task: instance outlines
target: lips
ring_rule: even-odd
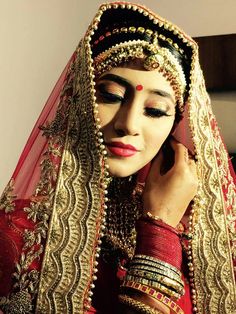
[[[121,142],[111,142],[106,144],[109,151],[114,155],[122,157],[130,157],[136,154],[138,151],[135,147],[129,144],[125,144]]]

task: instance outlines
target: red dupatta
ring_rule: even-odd
[[[232,258],[235,266],[236,252],[236,219],[234,174],[217,126],[204,85],[204,80],[199,66],[197,46],[193,40],[173,25],[144,7],[123,2],[102,5],[82,41],[66,67],[47,102],[30,136],[14,173],[0,200],[0,276],[2,276],[0,287],[1,296],[0,303],[6,314],[21,307],[26,312],[36,308],[35,312],[48,313],[62,313],[72,311],[79,313],[86,312],[91,305],[90,292],[93,288],[94,274],[102,230],[106,199],[105,194],[108,174],[106,168],[104,149],[100,143],[99,126],[94,95],[94,81],[90,40],[100,23],[111,13],[114,18],[117,11],[128,15],[137,14],[153,22],[153,27],[160,32],[166,32],[191,52],[191,71],[189,96],[186,102],[184,117],[175,134],[177,138],[196,154],[201,185],[194,201],[191,223],[193,230],[193,239],[190,245],[189,253],[192,257],[194,268],[192,272],[191,291],[199,313],[209,312],[213,309],[223,314],[234,309],[235,293]],[[180,303],[187,302],[183,299]]]

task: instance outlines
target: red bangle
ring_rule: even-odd
[[[157,216],[153,216],[150,212],[147,212],[145,215],[140,218],[141,220],[145,221],[149,221],[149,222],[154,224],[158,226],[161,226],[166,229],[176,234],[177,235],[179,235],[179,231],[175,228],[168,224],[163,221],[162,219]],[[158,219],[154,218],[157,217],[160,219]]]
[[[158,259],[170,264],[180,270],[182,262],[182,248],[180,240],[178,233],[176,229],[168,225],[160,220],[156,220],[148,218],[141,217],[136,223],[137,237],[137,244],[135,254],[139,254],[144,255],[151,256]]]

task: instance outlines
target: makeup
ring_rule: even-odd
[[[142,91],[143,89],[143,85],[140,84],[136,86],[136,90],[138,91]]]
[[[110,152],[114,155],[122,157],[130,157],[136,154],[139,151],[133,146],[128,144],[124,144],[121,142],[110,142],[112,143],[107,143],[107,147]]]

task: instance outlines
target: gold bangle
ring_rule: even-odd
[[[170,297],[173,297],[174,299],[178,299],[183,295],[173,290],[158,282],[156,282],[143,278],[135,276],[130,275],[126,275],[125,278],[125,280],[129,281],[133,281],[150,287],[163,293]]]
[[[156,274],[151,274],[150,272],[137,270],[132,269],[128,271],[128,275],[130,275],[140,277],[154,282],[158,282],[174,290],[182,295],[184,294],[184,286],[172,279],[162,275]]]
[[[150,267],[145,265],[131,265],[129,269],[130,270],[135,270],[146,271],[150,273],[159,274],[167,277],[174,280],[180,284],[180,285],[184,285],[184,283],[180,276],[173,272],[162,267],[157,267],[159,268],[154,267]]]
[[[140,284],[133,281],[124,281],[122,285],[122,287],[127,288],[125,289],[129,288],[140,291],[140,292],[144,293],[167,306],[168,307],[174,312],[180,314],[184,314],[184,312],[179,305],[165,295],[158,291],[145,285]]]
[[[150,256],[138,254],[134,256],[131,262],[132,264],[135,260],[136,261],[140,263],[141,261],[145,263],[150,263],[150,262],[155,265],[159,264],[169,269],[170,269],[176,273],[181,276],[181,274],[180,270],[170,264],[156,258]]]
[[[150,267],[154,269],[159,269],[167,273],[172,273],[173,276],[178,276],[178,278],[181,278],[181,272],[178,273],[174,270],[163,265],[156,263],[158,262],[147,261],[149,260],[144,260],[138,259],[140,260],[133,259],[130,264],[130,267],[134,267],[142,265],[142,266],[146,266]]]
[[[160,311],[145,304],[130,297],[126,295],[119,295],[118,297],[120,302],[123,304],[127,305],[133,309],[137,311],[139,312],[137,313],[150,314],[162,314],[164,313]]]

